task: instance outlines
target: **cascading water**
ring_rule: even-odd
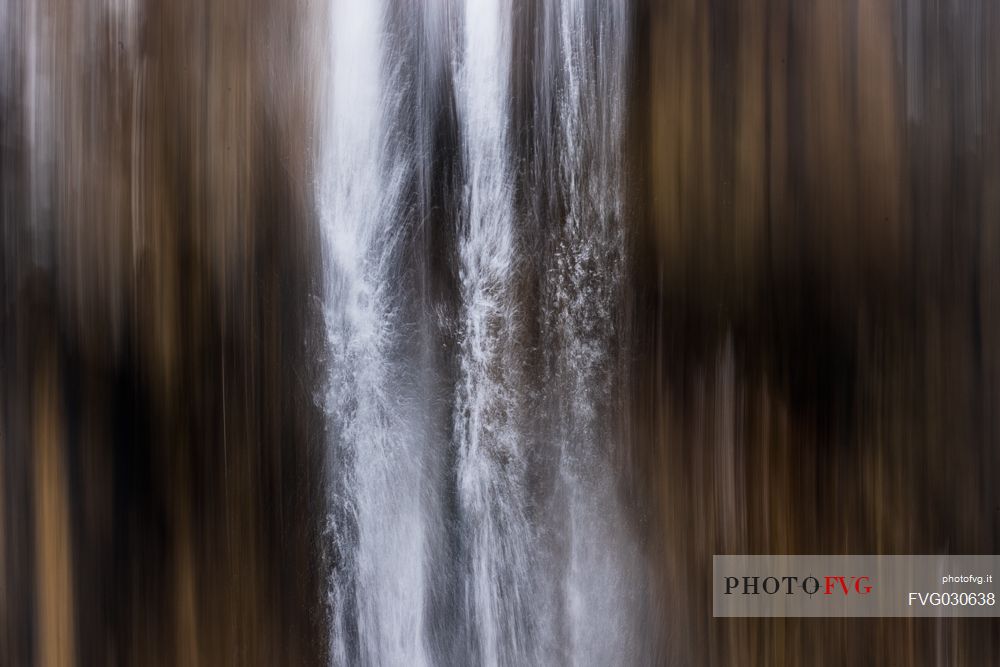
[[[514,109],[518,4],[507,0],[443,0],[418,6],[334,0],[329,13],[316,188],[324,242],[326,331],[330,353],[329,390],[323,400],[329,418],[330,463],[331,645],[334,664],[632,664],[639,654],[632,631],[642,606],[637,593],[643,568],[618,488],[616,404],[622,400],[621,295],[625,264],[623,143],[628,12],[624,4],[563,0],[539,11],[543,58],[530,76],[539,111],[524,128]],[[443,204],[430,211],[425,194],[433,179],[454,179]],[[419,279],[433,265],[444,290],[431,290]],[[399,23],[422,25],[424,40],[408,41]],[[433,219],[436,248],[416,241]]]
[[[413,169],[401,115],[406,83],[399,55],[386,42],[386,8],[376,1],[337,0],[330,11],[331,62],[321,136],[317,192],[324,243],[325,281],[324,313],[331,358],[331,374],[325,406],[330,416],[333,472],[331,525],[334,567],[331,591],[333,614],[333,656],[337,663],[421,665],[427,662],[424,650],[424,514],[421,504],[421,432],[413,427],[415,408],[409,400],[403,335],[405,327],[399,284],[402,273],[399,263],[408,211],[404,197]]]
[[[483,664],[529,664],[537,661],[532,652],[534,606],[532,602],[532,527],[527,521],[524,448],[515,342],[519,313],[511,285],[517,269],[513,189],[508,131],[510,90],[511,18],[509,3],[498,0],[467,0],[461,20],[463,27],[456,77],[464,185],[460,210],[459,273],[461,299],[460,370],[455,405],[455,434],[458,451],[458,488],[463,537],[463,567],[466,620],[474,627],[474,649]]]
[[[541,75],[554,79],[548,88],[555,91],[554,153],[546,163],[556,165],[561,225],[551,225],[544,264],[546,279],[543,301],[543,347],[550,359],[546,388],[556,409],[549,426],[552,443],[559,447],[559,494],[564,498],[562,535],[567,556],[563,578],[567,655],[574,664],[613,664],[629,656],[634,644],[636,586],[633,573],[640,567],[638,554],[622,524],[623,511],[615,487],[614,463],[618,437],[613,406],[622,398],[621,295],[625,254],[622,145],[624,129],[628,11],[623,2],[562,1],[551,18],[556,24],[557,64]]]

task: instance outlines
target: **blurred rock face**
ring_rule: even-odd
[[[314,271],[306,170],[309,101],[301,51],[287,40],[308,27],[294,3],[108,2],[76,3],[44,0],[3,4],[3,293],[2,568],[0,663],[11,664],[299,664],[319,661],[325,640],[321,618],[322,575],[314,539],[321,526],[322,425],[313,408],[310,294]]]
[[[1000,470],[1000,98],[1000,10],[989,1],[765,0],[731,3],[664,0],[631,7],[627,141],[629,255],[622,293],[628,385],[620,403],[629,474],[619,493],[639,525],[655,610],[636,634],[657,664],[994,664],[1000,653],[995,621],[715,620],[709,614],[710,557],[714,553],[996,553],[1000,524],[994,480]],[[323,46],[324,3],[4,0],[0,6],[0,205],[3,224],[0,281],[0,661],[4,664],[313,664],[328,661],[327,580],[336,564],[325,549],[327,428],[315,401],[326,356],[317,297],[322,293],[314,196],[314,130],[323,111],[313,72]],[[527,101],[515,95],[512,138],[528,128]],[[517,2],[518,22],[539,21],[546,3]],[[440,283],[444,259],[431,251],[424,260]],[[510,65],[516,79],[530,51],[516,47]]]
[[[1000,15],[991,3],[771,1],[740,3],[681,2],[649,4],[635,144],[645,166],[644,217],[636,261],[636,336],[652,370],[636,373],[638,455],[651,507],[648,528],[663,578],[665,625],[682,628],[661,654],[677,664],[841,664],[871,661],[890,664],[985,664],[998,660],[997,625],[992,622],[711,620],[707,597],[712,553],[994,553],[1000,526],[993,478],[998,471],[998,326],[1000,322],[997,170],[1000,166],[997,46],[986,35],[996,32]]]

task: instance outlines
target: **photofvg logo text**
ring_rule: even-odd
[[[804,577],[792,576],[771,576],[752,575],[748,576],[724,576],[725,595],[788,595],[803,594],[811,596],[820,594],[825,595],[869,595],[873,589],[873,578],[868,575],[824,575],[819,577],[810,575]]]
[[[717,617],[859,617],[916,616],[998,616],[997,591],[993,590],[993,574],[1000,569],[1000,556],[989,555],[839,556],[748,555],[730,556],[713,556],[713,615]]]

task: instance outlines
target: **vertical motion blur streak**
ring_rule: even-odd
[[[555,512],[563,512],[554,532],[562,534],[565,563],[559,563],[565,617],[566,659],[576,664],[632,662],[642,654],[639,638],[634,635],[639,620],[642,564],[618,490],[624,441],[618,409],[623,401],[624,363],[628,357],[622,296],[628,261],[625,227],[628,214],[625,185],[627,170],[624,153],[630,9],[624,2],[595,3],[568,1],[557,4],[550,38],[556,46],[557,64],[541,75],[551,77],[552,103],[552,153],[545,161],[555,172],[551,177],[543,172],[537,189],[546,194],[548,183],[556,183],[554,203],[547,211],[542,269],[542,340],[546,372],[541,390],[552,415],[545,440],[559,450]]]
[[[329,16],[329,78],[318,114],[321,125],[317,190],[324,259],[324,311],[331,356],[331,382],[324,402],[330,421],[332,452],[331,526],[334,564],[332,587],[334,659],[341,664],[426,664],[423,641],[424,523],[421,499],[422,474],[420,421],[406,416],[417,407],[410,402],[408,357],[403,340],[408,322],[400,284],[406,275],[398,263],[408,220],[405,196],[414,169],[402,116],[409,82],[397,43],[389,40],[388,10],[381,2],[335,1]]]
[[[535,624],[533,531],[527,516],[525,455],[526,439],[523,422],[524,394],[519,380],[522,369],[517,353],[518,328],[523,317],[513,292],[518,266],[518,236],[516,232],[510,137],[510,77],[512,5],[508,0],[467,1],[457,20],[461,28],[455,60],[456,104],[460,130],[462,190],[458,204],[458,274],[460,286],[459,374],[454,408],[462,559],[463,615],[473,627],[469,660],[490,665],[535,662]]]

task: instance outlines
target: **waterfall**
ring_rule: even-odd
[[[621,398],[622,331],[621,294],[625,256],[623,158],[628,11],[623,2],[562,1],[554,17],[558,59],[546,73],[555,92],[554,153],[546,162],[555,166],[561,224],[551,226],[545,259],[546,295],[542,302],[544,326],[543,348],[550,357],[546,389],[553,397],[552,444],[559,447],[559,494],[564,499],[562,531],[567,557],[563,574],[568,657],[574,664],[613,664],[628,657],[636,640],[629,635],[637,624],[630,616],[638,589],[632,573],[640,567],[638,555],[623,525],[625,515],[614,486],[615,453],[618,449],[615,405]]]
[[[536,114],[529,124],[516,114],[519,3],[508,0],[441,0],[417,5],[333,0],[326,18],[325,64],[320,95],[316,190],[325,269],[323,303],[329,355],[326,408],[330,442],[329,599],[333,664],[633,664],[643,565],[619,491],[617,407],[623,399],[622,294],[626,266],[624,141],[629,13],[625,4],[566,0],[540,9],[534,37],[548,56],[531,65]],[[437,178],[455,181],[432,212],[425,194]],[[432,263],[444,291],[426,286]],[[433,224],[434,247],[417,241]]]
[[[324,248],[325,276],[324,314],[331,357],[329,390],[324,402],[331,423],[333,575],[331,591],[333,614],[333,653],[337,663],[421,665],[427,662],[424,650],[424,513],[421,506],[421,440],[407,386],[408,368],[403,339],[406,323],[399,285],[403,274],[399,264],[408,213],[404,198],[414,166],[402,116],[407,82],[400,53],[387,42],[387,9],[376,1],[337,0],[331,8],[329,78],[325,88],[317,189]]]
[[[465,541],[463,569],[467,620],[473,625],[479,661],[485,664],[529,664],[535,661],[532,652],[532,528],[526,517],[525,466],[516,342],[519,313],[511,285],[518,267],[513,194],[513,179],[508,131],[510,111],[511,6],[503,0],[466,0],[456,78],[464,186],[460,210],[459,271],[461,300],[460,371],[455,404],[455,433],[459,455],[458,474],[461,518]]]

